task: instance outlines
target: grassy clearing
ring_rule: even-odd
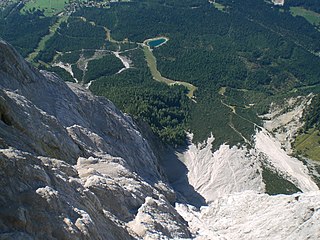
[[[197,89],[198,88],[189,83],[180,81],[176,81],[163,77],[157,68],[156,59],[148,46],[144,46],[143,48],[146,60],[147,60],[148,66],[154,79],[157,81],[165,83],[168,85],[175,85],[175,84],[184,86],[188,89],[188,93],[187,96],[192,99],[193,97],[194,99],[194,93]]]
[[[57,22],[50,27],[49,30],[49,34],[48,34],[42,38],[38,45],[38,46],[27,58],[28,61],[32,62],[36,57],[39,53],[40,51],[44,50],[46,42],[53,36],[59,27],[62,22],[66,22],[68,18],[67,16],[63,16],[59,18],[58,18]]]
[[[52,16],[56,15],[64,10],[65,5],[69,3],[69,1],[67,0],[31,0],[30,2],[29,0],[21,10],[21,13],[24,13],[36,11],[38,10],[43,11],[44,15],[47,16]]]
[[[213,4],[214,7],[218,10],[224,12],[225,10],[225,6],[221,4],[214,1],[208,1],[212,4]]]
[[[290,7],[290,11],[293,16],[299,16],[303,17],[309,22],[313,25],[318,26],[320,26],[320,14],[309,10],[307,10],[301,7]]]
[[[297,154],[302,155],[308,158],[313,160],[320,161],[320,131],[313,128],[309,130],[306,133],[298,136],[294,144],[294,150],[295,148]]]

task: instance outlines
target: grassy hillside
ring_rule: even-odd
[[[313,128],[311,129],[310,129],[304,133],[298,136],[294,144],[294,147],[298,155],[301,155],[308,158],[313,160],[320,161],[320,131]]]
[[[308,158],[313,160],[320,161],[320,95],[316,95],[312,100],[311,104],[305,109],[303,119],[305,123],[294,143],[294,147],[296,154],[301,155]]]
[[[22,12],[21,13],[25,14],[29,12],[37,11],[38,10],[43,11],[44,15],[47,16],[52,16],[57,14],[63,11],[65,6],[68,1],[62,0],[43,0],[39,1],[35,0],[31,0],[27,2],[26,2],[25,6],[20,10]]]

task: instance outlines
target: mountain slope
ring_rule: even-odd
[[[249,145],[231,147],[223,145],[213,154],[211,147],[212,137],[202,145],[191,144],[175,157],[162,156],[156,137],[149,144],[130,117],[117,110],[110,101],[95,96],[77,84],[65,83],[56,75],[35,69],[25,62],[9,44],[0,40],[0,214],[0,239],[188,239],[318,239],[320,235],[319,219],[320,207],[320,193],[307,167],[301,162],[287,154],[286,141],[290,141],[292,132],[297,122],[288,120],[283,112],[270,116],[268,121],[256,131],[255,137]],[[281,174],[282,178],[299,187],[304,193],[270,196],[264,193],[270,183],[264,181],[263,168],[266,164]],[[299,118],[299,111],[292,115],[289,110],[288,115]],[[292,127],[281,133],[288,125]],[[281,124],[272,125],[270,121]],[[302,108],[298,103],[297,108]]]
[[[161,227],[158,233],[170,236],[188,237],[189,233],[185,223],[170,204],[176,198],[172,190],[163,180],[164,176],[159,172],[157,161],[149,145],[139,132],[130,118],[116,109],[112,103],[103,98],[98,98],[82,88],[73,84],[68,85],[55,75],[48,72],[41,72],[31,67],[6,42],[0,41],[1,113],[0,129],[1,137],[1,178],[0,237],[12,239],[88,239],[130,239],[136,235],[137,227],[131,229],[125,224],[134,219],[137,211],[143,205],[148,205],[144,198],[153,198],[165,206],[161,214],[168,214],[168,219],[174,219],[170,225],[158,223],[153,228]],[[155,216],[160,213],[154,212]]]

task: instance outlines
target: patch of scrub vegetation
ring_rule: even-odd
[[[295,142],[294,142],[293,146],[295,150],[296,154],[313,160],[320,161],[320,94],[314,96],[309,106],[304,110],[303,117],[303,121],[305,122],[304,126],[300,130],[300,132],[296,138]]]
[[[266,166],[263,166],[262,171],[263,182],[265,183],[266,191],[266,193],[270,195],[285,194],[291,194],[299,192],[303,192],[298,188],[291,182],[287,180],[278,173],[273,170],[272,170]]]
[[[315,181],[315,182],[318,186],[320,189],[320,164],[315,164],[313,171],[316,171],[314,172],[313,173],[313,178]]]
[[[297,137],[294,143],[294,148],[297,154],[313,160],[320,161],[320,131],[314,128],[312,128],[297,136]]]
[[[309,10],[306,9],[302,7],[290,7],[290,11],[293,16],[300,16],[304,18],[310,23],[313,25],[318,26],[320,26],[320,14],[316,12]]]

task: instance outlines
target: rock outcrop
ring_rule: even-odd
[[[292,195],[284,195],[270,196],[266,194],[258,194],[251,191],[244,192],[222,197],[214,201],[208,207],[204,207],[199,211],[193,207],[180,204],[177,205],[176,209],[189,223],[190,228],[192,232],[196,233],[196,239],[201,240],[209,240],[236,239],[241,240],[266,239],[270,240],[277,239],[295,239],[299,240],[310,239],[315,240],[320,238],[320,229],[319,225],[320,215],[320,197],[319,192],[300,193]]]
[[[155,231],[152,236],[161,236],[169,238],[173,236],[186,237],[190,236],[186,223],[171,205],[175,200],[175,194],[160,171],[158,163],[148,143],[143,137],[130,117],[122,113],[107,99],[93,96],[90,92],[76,84],[67,84],[54,74],[35,69],[23,60],[11,46],[0,40],[0,180],[0,239],[129,239],[139,237],[148,237],[148,232],[141,230],[147,228],[150,232],[152,228],[148,222],[143,221],[132,227],[132,221],[137,222],[137,217],[151,200],[163,207],[154,212],[152,207],[142,211],[146,213],[150,210],[156,219],[153,223]],[[163,220],[162,213],[173,217],[173,221],[159,223]]]

